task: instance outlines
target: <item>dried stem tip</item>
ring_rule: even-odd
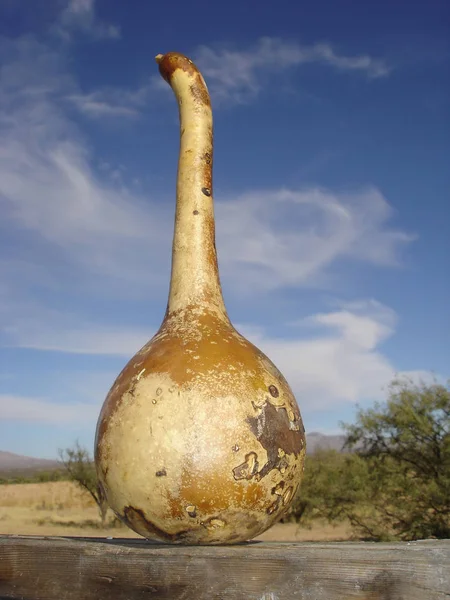
[[[194,65],[193,61],[181,53],[174,52],[170,52],[165,54],[159,54],[154,58],[159,66],[159,70],[162,77],[170,84],[173,73],[178,69],[179,69],[192,76],[196,75],[200,75],[198,68]]]

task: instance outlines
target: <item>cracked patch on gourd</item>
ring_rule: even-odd
[[[293,431],[290,427],[286,409],[278,409],[269,402],[263,405],[259,414],[255,417],[251,416],[246,419],[250,427],[256,438],[267,452],[267,461],[257,475],[259,479],[263,478],[274,468],[287,470],[289,464],[286,455],[293,455],[300,458],[305,449],[305,443],[304,438],[298,430]]]
[[[216,518],[211,518],[206,522],[202,523],[202,525],[211,531],[225,527],[226,523],[224,520]]]
[[[255,452],[251,452],[245,455],[245,461],[241,464],[233,469],[233,475],[235,480],[250,479],[256,475],[258,471],[258,466],[257,456]]]

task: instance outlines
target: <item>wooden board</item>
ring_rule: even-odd
[[[450,600],[450,541],[426,541],[396,544],[366,543],[278,543],[256,542],[234,546],[210,547],[171,546],[138,540],[94,538],[59,538],[20,536],[0,536],[0,600],[133,600],[141,599],[162,600],[387,600]]]

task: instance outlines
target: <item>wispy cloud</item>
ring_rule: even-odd
[[[26,243],[19,247],[14,259],[15,265],[26,270],[27,261],[37,264],[58,248],[58,253],[50,262],[54,265],[70,264],[92,274],[99,273],[134,279],[140,276],[148,260],[134,253],[142,249],[149,234],[156,246],[163,235],[165,219],[157,205],[150,212],[145,206],[147,201],[109,177],[93,171],[91,157],[78,131],[65,114],[60,100],[62,92],[72,87],[72,79],[59,76],[62,68],[58,56],[34,42],[25,39],[10,49],[11,60],[1,68],[0,100],[2,145],[0,149],[0,202],[3,218],[1,226],[4,233],[15,231],[16,239],[26,239]],[[2,266],[10,275],[9,262],[3,259]],[[51,269],[47,263],[47,278]]]
[[[141,110],[149,100],[152,90],[152,85],[148,82],[144,82],[143,84],[134,89],[110,88],[104,88],[85,94],[79,92],[74,94],[67,94],[65,99],[70,102],[81,112],[85,115],[92,118],[115,117],[135,117],[139,116]]]
[[[244,103],[254,100],[262,89],[269,84],[274,74],[297,68],[312,63],[327,65],[335,70],[345,72],[360,72],[371,80],[387,76],[392,69],[382,60],[367,55],[347,56],[338,54],[331,45],[326,43],[304,46],[294,42],[286,42],[279,39],[266,37],[260,39],[255,46],[241,50],[231,50],[225,47],[218,49],[202,46],[192,51],[193,57],[205,76],[215,107]],[[67,100],[71,101],[79,111],[91,118],[116,117],[136,117],[158,89],[167,94],[171,93],[167,84],[159,75],[154,74],[134,89],[112,88],[97,89],[86,93],[78,91],[67,95]]]
[[[94,322],[89,322],[84,318],[65,312],[59,312],[55,310],[49,310],[41,306],[27,306],[26,315],[22,313],[21,318],[15,318],[11,315],[2,330],[6,346],[38,350],[87,355],[108,356],[125,356],[130,357],[147,342],[152,332],[141,328],[122,328],[112,324],[108,326],[100,326]]]
[[[337,53],[329,43],[320,43],[312,45],[302,45],[294,41],[290,42],[275,38],[265,37],[259,40],[257,44],[250,48],[241,50],[231,50],[225,47],[218,49],[202,46],[194,53],[196,62],[202,70],[209,87],[217,102],[230,104],[247,102],[254,98],[269,81],[269,75],[313,63],[323,64],[342,72],[359,72],[369,78],[375,79],[387,76],[392,69],[384,60],[365,55],[348,56]]]
[[[98,20],[95,13],[95,0],[68,0],[64,9],[63,9],[55,26],[55,31],[62,37],[67,40],[71,40],[74,33],[81,33],[95,39],[115,39],[120,38],[121,34],[120,29],[118,26],[103,22]]]
[[[125,106],[111,103],[103,92],[97,92],[83,95],[79,94],[68,96],[67,99],[72,102],[81,112],[89,116],[95,117],[112,116],[119,116],[132,117],[138,114],[137,110],[129,106]]]
[[[229,277],[235,272],[236,283],[242,283],[254,291],[263,288],[268,289],[283,286],[326,284],[326,278],[330,276],[329,267],[347,261],[359,261],[381,266],[393,267],[401,263],[401,249],[414,239],[413,235],[389,227],[392,209],[379,190],[372,188],[361,189],[352,193],[337,193],[317,187],[300,190],[281,189],[250,192],[218,204],[217,212],[220,224],[219,236],[222,265]]]
[[[32,397],[0,394],[0,419],[3,421],[9,420],[16,421],[28,421],[40,423],[61,424],[88,423],[93,422],[97,419],[99,410],[99,405],[81,402],[65,404],[55,401]]]
[[[23,40],[9,49],[10,60],[1,69],[0,97],[2,145],[0,149],[0,204],[3,216],[3,231],[26,241],[16,252],[14,264],[25,275],[46,262],[45,278],[51,278],[52,269],[61,277],[62,269],[74,285],[86,285],[94,280],[107,291],[119,283],[133,282],[132,293],[139,294],[167,278],[164,269],[168,266],[172,226],[172,208],[142,197],[131,187],[95,171],[85,142],[66,114],[61,99],[68,90],[76,90],[76,85],[65,72],[59,56],[31,40]],[[313,187],[306,189],[281,189],[250,191],[244,194],[232,193],[217,201],[219,255],[225,284],[236,289],[259,290],[301,285],[331,284],[330,270],[350,260],[385,266],[397,265],[401,260],[401,250],[414,236],[389,226],[392,210],[384,196],[375,188],[362,189],[348,194]],[[0,262],[4,285],[13,278],[10,260]],[[167,259],[163,267],[159,266],[163,248]]]

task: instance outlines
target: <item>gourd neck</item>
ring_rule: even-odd
[[[219,277],[215,237],[212,179],[213,151],[213,129],[211,105],[208,91],[202,75],[189,58],[177,53],[170,53],[156,57],[162,77],[169,83],[178,101],[180,122],[180,145],[176,194],[176,209],[172,256],[172,267],[167,316],[190,307],[201,307],[227,319]]]

